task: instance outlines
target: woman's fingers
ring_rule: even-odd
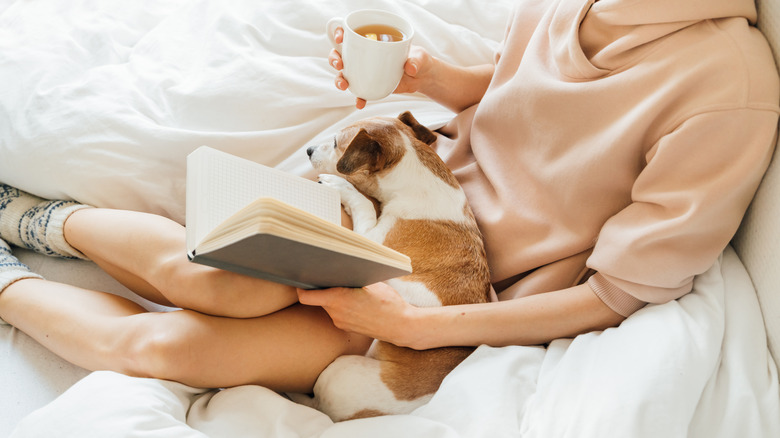
[[[334,68],[337,70],[342,70],[343,68],[343,62],[339,52],[335,49],[332,49],[329,55],[328,60],[329,64]]]
[[[346,81],[341,73],[339,73],[337,77],[335,79],[335,85],[338,89],[343,91],[348,89],[348,82]]]

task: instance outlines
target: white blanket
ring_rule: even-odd
[[[434,55],[461,65],[490,63],[503,36],[511,1],[444,0],[422,1],[396,0],[357,1],[313,0],[162,0],[128,1],[122,0],[0,1],[0,181],[48,198],[73,198],[88,204],[158,213],[184,222],[184,157],[202,144],[301,174],[310,170],[304,150],[312,140],[333,134],[338,127],[371,115],[393,115],[411,109],[420,122],[432,125],[441,124],[453,116],[448,110],[419,96],[399,95],[371,103],[365,111],[355,111],[353,96],[334,88],[335,70],[328,66],[327,57],[331,47],[324,33],[327,20],[360,8],[383,8],[407,16],[417,31],[413,43],[427,48]]]
[[[295,403],[267,389],[256,386],[244,386],[219,391],[191,388],[177,383],[148,379],[136,379],[109,372],[96,372],[83,379],[55,401],[24,419],[12,438],[55,436],[60,437],[255,437],[414,437],[435,438],[562,437],[595,438],[612,437],[651,438],[664,437],[719,438],[780,436],[780,392],[776,367],[768,354],[761,315],[752,284],[736,254],[729,247],[716,265],[696,279],[694,291],[677,301],[649,306],[633,315],[617,328],[554,342],[547,347],[481,347],[449,375],[432,401],[410,415],[370,418],[334,424],[322,413]]]

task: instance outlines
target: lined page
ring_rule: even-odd
[[[193,227],[192,234],[188,232],[188,250],[192,250],[203,237],[226,219],[256,199],[262,197],[271,197],[313,214],[336,224],[341,224],[340,196],[337,191],[327,186],[208,147],[202,146],[188,156],[187,165],[187,228]]]

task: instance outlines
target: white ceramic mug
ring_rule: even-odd
[[[403,75],[403,67],[408,57],[409,49],[414,30],[407,20],[395,14],[380,10],[365,9],[352,12],[343,18],[333,18],[327,23],[326,32],[333,46],[341,55],[344,67],[342,74],[349,84],[349,89],[355,96],[367,100],[379,100],[389,95],[395,90]],[[382,25],[394,27],[404,34],[403,41],[389,42],[372,40],[358,34],[355,30],[367,25]],[[341,44],[336,43],[333,34],[337,27],[344,28],[344,37]]]

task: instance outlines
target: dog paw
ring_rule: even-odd
[[[347,214],[352,215],[352,207],[357,197],[362,197],[362,196],[353,185],[343,178],[339,176],[330,174],[321,174],[319,177],[319,182],[324,185],[328,186],[338,191],[340,195],[342,205],[343,205]]]
[[[319,182],[324,185],[334,188],[340,193],[342,202],[353,198],[356,196],[362,196],[358,190],[349,182],[345,179],[339,176],[330,174],[321,174],[319,177]]]
[[[319,182],[338,190],[344,210],[352,217],[353,223],[353,230],[361,234],[365,232],[376,225],[376,212],[372,202],[345,179],[339,176],[330,174],[321,174],[319,177]]]
[[[320,174],[318,178],[320,183],[334,188],[340,191],[350,188],[354,190],[354,188],[351,183],[350,183],[343,178],[339,176],[331,174]]]

